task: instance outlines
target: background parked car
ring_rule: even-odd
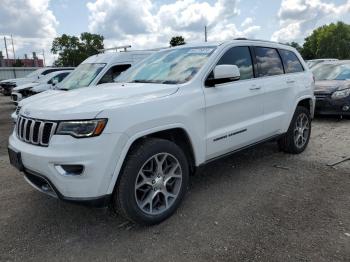
[[[338,59],[334,59],[331,58],[327,59],[318,59],[310,60],[306,61],[307,64],[310,69],[317,65],[321,63],[326,62],[338,61]]]
[[[15,111],[11,116],[14,122],[16,121],[18,112],[23,105],[30,103],[39,99],[45,99],[50,96],[66,91],[91,86],[101,85],[100,84],[113,82],[115,78],[134,64],[142,60],[152,54],[155,50],[146,50],[142,51],[112,52],[95,55],[88,58],[84,61],[70,74],[53,90],[49,90],[22,100],[18,105]]]
[[[50,73],[43,77],[31,83],[28,83],[14,88],[11,94],[12,101],[16,104],[23,99],[32,95],[45,91],[52,89],[54,87],[69,75],[72,71],[73,70],[61,70],[63,71],[58,71]]]
[[[350,115],[350,60],[345,61],[325,62],[313,68],[312,71],[315,77],[316,82],[315,85],[316,107],[316,114],[339,115]]]
[[[25,77],[23,78],[9,79],[1,81],[0,82],[1,92],[2,90],[3,95],[7,95],[7,96],[11,95],[12,89],[18,86],[35,81],[48,74],[56,71],[65,70],[71,70],[75,68],[71,67],[47,67],[45,68],[41,68],[29,74]]]

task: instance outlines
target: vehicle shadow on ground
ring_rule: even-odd
[[[147,227],[140,226],[130,223],[110,209],[104,208],[99,209],[86,207],[70,203],[67,203],[39,193],[32,188],[25,199],[29,199],[26,205],[21,208],[21,212],[26,215],[22,217],[24,226],[26,224],[26,220],[33,221],[31,216],[36,216],[37,225],[45,227],[51,227],[50,231],[61,230],[69,232],[75,232],[77,236],[84,234],[84,232],[93,230],[98,227],[100,231],[105,229],[105,233],[111,234],[111,228],[116,235],[119,229],[131,232],[149,230]],[[242,170],[247,166],[253,165],[256,161],[263,161],[264,157],[274,154],[284,154],[279,152],[276,143],[272,142],[267,142],[256,147],[245,150],[212,162],[201,168],[191,177],[189,190],[184,202],[200,191],[211,190],[211,188],[219,188],[229,180],[233,183],[238,180],[242,179]],[[33,227],[30,234],[37,234],[43,229],[40,227]],[[186,223],[185,217],[181,218],[176,214],[172,217],[177,217],[180,223]],[[184,207],[180,207],[180,213],[185,213]],[[162,224],[171,224],[171,218]],[[63,224],[59,221],[65,221]],[[35,229],[39,231],[35,233]]]

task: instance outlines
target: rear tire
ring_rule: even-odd
[[[288,153],[295,154],[299,154],[303,152],[306,148],[309,142],[310,137],[311,133],[311,116],[309,110],[299,105],[296,109],[288,130],[286,134],[278,140],[278,144],[281,151]]]
[[[144,225],[150,225],[157,224],[163,221],[173,214],[180,204],[184,196],[188,186],[189,172],[189,167],[188,162],[184,153],[175,143],[163,139],[152,138],[142,141],[132,148],[126,159],[119,177],[112,199],[112,205],[116,211],[127,219],[133,222]]]

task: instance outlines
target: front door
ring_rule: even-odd
[[[264,109],[262,99],[264,91],[262,87],[254,77],[253,64],[249,47],[232,47],[223,55],[217,64],[233,64],[239,67],[241,76],[240,80],[232,82],[217,85],[214,87],[204,87],[206,106],[206,127],[207,135],[206,139],[207,149],[207,160],[214,158],[251,144],[260,140],[264,137]]]

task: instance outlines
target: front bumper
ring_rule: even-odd
[[[316,98],[316,103],[315,112],[316,114],[331,115],[350,115],[350,96],[346,97],[346,98],[334,100],[331,96],[333,94],[315,94]]]
[[[18,114],[15,112],[14,111],[11,115],[11,118],[14,123],[16,123],[17,122]]]
[[[51,190],[46,191],[41,187],[32,182],[30,184],[40,191],[67,201],[82,202],[88,202],[91,200],[105,199],[112,192],[108,192],[115,169],[122,150],[127,141],[127,136],[121,133],[111,134],[103,134],[97,137],[80,139],[77,139],[70,136],[54,135],[51,139],[48,147],[41,147],[23,142],[13,133],[9,139],[9,148],[16,152],[20,152],[24,168],[25,177],[28,182],[29,178],[34,176],[46,181]],[[58,165],[80,165],[84,166],[84,170],[82,174],[78,175],[72,175],[62,174],[57,168]]]
[[[82,205],[94,207],[103,207],[107,206],[110,202],[111,194],[98,197],[82,198],[77,198],[67,197],[61,194],[52,182],[46,177],[31,170],[25,169],[24,174],[25,180],[36,189],[41,192],[63,201]]]

